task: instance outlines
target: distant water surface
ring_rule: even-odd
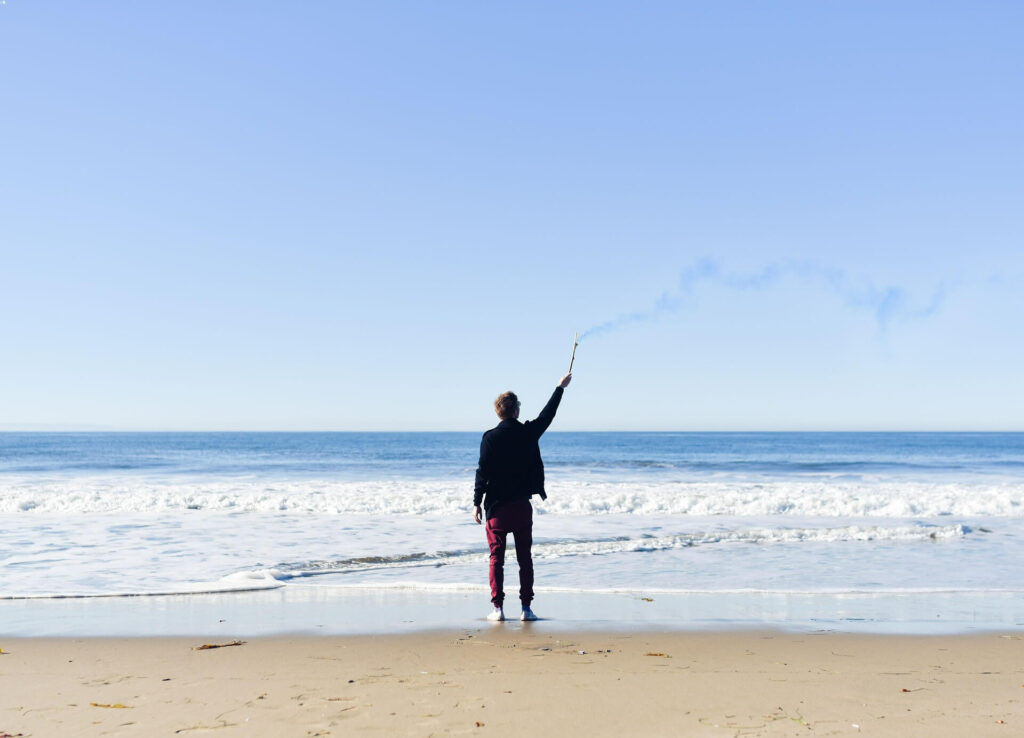
[[[998,476],[1021,478],[1024,473],[1024,433],[653,433],[633,432],[578,433],[550,431],[543,439],[547,467],[565,475],[588,476],[598,474],[622,479],[636,474],[680,479],[716,475],[771,478],[807,474],[836,475],[886,474],[918,478],[946,475],[963,477]],[[398,478],[445,478],[463,474],[475,464],[480,433],[0,433],[0,475],[33,474],[74,475],[120,472],[162,475],[257,476],[268,478],[308,478],[326,474],[342,480]]]

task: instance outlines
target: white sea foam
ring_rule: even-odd
[[[532,551],[534,559],[554,559],[567,557],[662,551],[722,543],[775,544],[811,542],[829,543],[852,541],[938,541],[962,537],[969,531],[962,525],[939,526],[906,525],[902,526],[846,526],[831,528],[758,528],[746,530],[693,532],[666,536],[620,537],[605,540],[559,541],[535,543]],[[478,549],[428,552],[352,558],[332,561],[323,560],[286,564],[257,574],[283,580],[329,574],[340,574],[385,569],[482,563],[490,556],[486,551]]]
[[[0,535],[0,569],[5,573],[0,598],[111,596],[217,593],[272,588],[303,581],[332,584],[342,580],[374,585],[382,580],[476,581],[486,569],[487,549],[481,528],[471,524],[467,516],[321,516],[298,513],[237,513],[181,511],[174,513],[101,514],[72,516],[8,515]],[[917,520],[887,523],[828,524],[833,519],[772,521],[741,518],[604,516],[555,518],[537,523],[533,555],[543,564],[546,582],[598,589],[635,581],[639,587],[715,579],[717,587],[766,580],[762,569],[770,566],[785,580],[785,570],[776,563],[782,558],[791,569],[803,566],[800,562],[827,561],[839,550],[868,552],[876,546],[901,546],[901,562],[920,572],[916,556],[932,557],[925,549],[950,549],[941,556],[957,557],[958,547],[941,544],[976,538],[981,546],[1007,539],[966,524],[948,525]],[[820,581],[833,567],[801,575],[802,581]],[[718,559],[734,560],[737,555],[747,563],[723,571]],[[993,583],[1010,580],[993,572]]]
[[[0,600],[55,599],[83,599],[117,597],[135,597],[204,594],[220,594],[259,591],[279,588],[286,585],[266,571],[245,571],[232,574],[216,581],[204,582],[186,582],[154,589],[141,589],[126,591],[91,592],[33,593],[0,593]]]
[[[559,482],[550,484],[548,500],[533,499],[539,514],[586,516],[613,514],[722,516],[885,517],[890,518],[956,516],[1024,517],[1024,483],[855,482],[785,481],[766,483],[710,482]],[[351,482],[312,480],[275,483],[249,480],[181,482],[156,482],[142,478],[99,477],[57,481],[5,481],[0,487],[0,513],[56,513],[61,514],[190,510],[249,512],[304,512],[326,514],[404,515],[461,514],[470,506],[471,483],[453,484],[450,480]]]

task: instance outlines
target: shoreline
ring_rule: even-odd
[[[386,635],[429,632],[481,626],[490,607],[486,590],[445,590],[384,587],[337,587],[294,584],[274,589],[216,594],[9,600],[0,600],[0,637],[149,637],[204,636],[233,638]],[[919,635],[952,635],[992,632],[1024,632],[1024,592],[738,593],[672,593],[639,591],[624,593],[539,591],[534,607],[541,619],[536,628],[554,632],[639,631],[709,632],[766,629],[797,633],[824,632]],[[518,601],[507,600],[507,616],[518,617]]]
[[[219,735],[271,736],[406,735],[710,735],[870,735],[1008,736],[1024,728],[1024,636],[1015,633],[948,636],[906,636],[784,632],[763,629],[727,632],[576,631],[478,626],[412,634],[241,639],[241,645],[202,650],[204,638],[32,638],[0,640],[0,735],[188,735],[215,731]]]

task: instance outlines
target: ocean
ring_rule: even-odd
[[[544,592],[802,595],[872,594],[1020,594],[1024,589],[1024,433],[577,433],[550,431],[541,439],[548,480],[548,500],[533,499],[538,599]],[[190,595],[291,587],[478,592],[486,607],[486,547],[483,530],[471,521],[471,500],[480,433],[89,433],[0,433],[0,599],[91,597],[166,594]],[[516,564],[511,556],[507,581],[514,600]]]

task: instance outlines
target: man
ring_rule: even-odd
[[[565,389],[571,381],[571,372],[562,378],[550,399],[536,419],[522,424],[519,420],[520,404],[514,392],[505,392],[495,400],[495,410],[501,422],[483,435],[475,481],[474,504],[474,521],[479,525],[486,518],[486,533],[490,551],[490,568],[489,573],[493,610],[486,618],[495,621],[504,621],[503,569],[507,534],[513,533],[520,574],[521,621],[532,621],[537,619],[531,609],[533,597],[532,532],[532,513],[531,496],[537,494],[546,499],[544,488],[544,470],[539,448],[539,439],[552,422]]]

